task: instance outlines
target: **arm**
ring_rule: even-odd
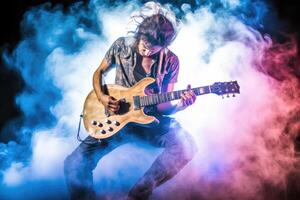
[[[171,102],[167,102],[157,105],[157,107],[158,111],[162,114],[167,115],[173,114],[179,111],[183,110],[194,103],[196,99],[196,96],[192,90],[190,90],[181,95],[181,99],[180,100],[176,105],[171,104]],[[164,89],[164,91],[169,92],[173,91],[174,89],[174,83],[169,83]],[[191,88],[190,85],[186,88],[189,89]]]
[[[101,83],[102,85],[102,77],[104,73],[108,68],[109,66],[107,60],[104,58],[101,63],[100,65],[95,72],[93,76],[93,87],[97,97],[100,102],[111,111],[114,112],[116,112],[119,108],[119,102],[112,97],[105,94],[104,93],[102,90]]]
[[[104,58],[101,63],[100,65],[94,73],[93,78],[93,87],[97,97],[100,102],[102,97],[103,99],[104,94],[101,87],[100,86],[102,82],[102,76],[104,72],[108,69],[108,64],[106,59]]]

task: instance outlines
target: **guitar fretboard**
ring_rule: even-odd
[[[140,97],[139,102],[141,107],[149,106],[158,104],[170,101],[176,100],[181,98],[181,93],[182,95],[185,91],[189,91],[186,89],[185,90],[181,90],[170,92],[158,94],[156,94],[145,96]],[[200,87],[190,89],[197,95],[197,96],[205,94],[211,93],[211,89],[210,86],[203,86],[205,87]]]

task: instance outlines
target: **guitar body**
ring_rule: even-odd
[[[91,136],[98,139],[102,139],[110,137],[115,134],[130,122],[141,124],[149,124],[155,122],[156,118],[152,116],[146,115],[143,108],[135,109],[134,107],[133,96],[146,96],[145,91],[144,93],[146,87],[155,81],[153,78],[147,77],[138,82],[137,84],[130,88],[123,87],[118,85],[110,84],[105,86],[106,93],[111,96],[120,101],[120,110],[116,113],[108,113],[106,109],[103,105],[97,98],[96,94],[94,90],[90,92],[85,101],[84,105],[83,116],[83,120],[85,128]]]

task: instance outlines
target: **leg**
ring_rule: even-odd
[[[182,129],[178,123],[173,121],[171,126],[165,134],[156,136],[156,141],[155,143],[162,147],[165,147],[164,151],[159,155],[152,165],[144,175],[134,186],[129,193],[129,199],[135,199],[146,200],[151,194],[154,188],[157,187],[173,177],[175,175],[193,158],[197,150],[196,146],[192,138],[186,131]]]
[[[98,162],[104,155],[108,153],[121,144],[122,144],[122,140],[116,137],[111,138],[106,140],[102,140],[100,143],[90,144],[86,143],[93,143],[98,141],[90,136],[88,136],[65,160],[64,166],[64,170],[66,182],[69,190],[71,199],[73,200],[78,199],[82,200],[87,199],[92,200],[96,198],[95,190],[94,192],[93,187],[93,175],[92,171],[96,168]]]

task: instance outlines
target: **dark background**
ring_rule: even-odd
[[[0,21],[1,25],[0,38],[0,53],[2,54],[3,50],[12,51],[21,39],[20,24],[23,15],[28,8],[50,1],[42,0],[10,0],[8,1],[0,1]],[[0,142],[6,143],[11,140],[16,139],[6,134],[1,136],[1,131],[6,123],[21,116],[22,115],[15,103],[15,98],[18,93],[21,92],[24,87],[24,83],[18,73],[8,68],[1,59],[0,76],[0,97]],[[276,26],[279,30],[272,30],[271,35],[276,38],[283,33],[294,33],[299,41],[300,27],[300,0],[269,0],[270,5],[274,7],[273,13],[277,16],[280,26]],[[72,3],[77,2],[76,0],[52,0],[52,5],[61,4],[63,5],[65,9]],[[189,3],[193,6],[196,2],[192,0],[180,1],[182,0],[168,1],[161,0],[160,3],[171,2],[178,5],[185,3]],[[111,0],[107,0],[107,2],[112,4],[116,1]]]

